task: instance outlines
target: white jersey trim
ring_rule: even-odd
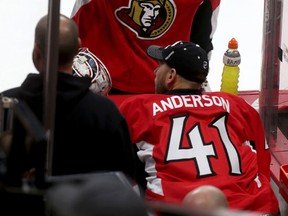
[[[155,193],[163,196],[165,194],[163,193],[162,180],[159,178],[157,178],[156,162],[155,161],[152,155],[153,155],[153,153],[154,145],[148,143],[144,141],[143,141],[136,143],[136,144],[139,150],[137,153],[138,156],[141,161],[145,163],[145,171],[147,172],[148,176],[146,179],[147,181],[147,189]]]

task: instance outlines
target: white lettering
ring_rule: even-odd
[[[205,107],[209,107],[213,105],[213,101],[211,99],[208,95],[203,95],[202,97],[204,101],[208,101],[206,102],[208,103],[205,102],[204,105]]]
[[[173,105],[170,98],[167,98],[167,101],[162,100],[161,103],[162,109],[166,111],[167,109],[168,108],[173,109]]]
[[[179,108],[183,106],[183,101],[182,101],[180,96],[172,96],[171,99],[174,106],[174,108]]]
[[[217,106],[221,106],[222,105],[221,102],[220,98],[216,96],[212,96],[212,99],[213,103]]]
[[[191,104],[192,100],[190,95],[183,95],[181,96],[184,103],[184,106],[187,107],[193,107],[193,106],[192,102]]]
[[[194,103],[194,107],[199,107],[197,106],[203,107],[203,105],[201,101],[202,98],[201,95],[192,95],[192,98]]]
[[[161,108],[157,103],[153,103],[153,116],[155,116],[157,112],[163,112],[163,110]]]
[[[230,112],[230,106],[229,101],[224,99],[225,98],[220,97],[220,98],[222,102],[223,107],[229,114]]]
[[[153,112],[153,116],[157,115],[156,114],[164,112],[168,110],[177,109],[184,107],[190,108],[195,107],[210,107],[214,106],[221,107],[228,112],[230,112],[230,104],[228,100],[223,98],[219,96],[201,95],[185,95],[177,96],[179,95],[174,95],[162,100],[158,102],[154,102],[152,105]]]

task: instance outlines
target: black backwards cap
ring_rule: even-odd
[[[208,55],[204,49],[203,49],[197,44],[190,42],[179,41],[175,43],[164,48],[160,46],[152,45],[148,47],[146,51],[148,55],[154,59],[163,61],[167,63],[171,68],[175,68],[177,74],[188,80],[198,82],[204,82],[208,73],[209,67]]]

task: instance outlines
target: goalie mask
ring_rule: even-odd
[[[90,89],[92,92],[101,94],[107,96],[112,86],[112,81],[108,70],[104,64],[91,52],[87,48],[83,47],[85,48],[80,48],[78,53],[74,58],[72,67],[74,76],[83,77],[88,77],[92,78]]]

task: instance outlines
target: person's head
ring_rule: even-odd
[[[114,176],[106,175],[101,175],[88,179],[82,182],[67,182],[60,183],[50,188],[47,193],[47,207],[50,208],[53,215],[62,216],[95,216],[99,215],[104,216],[116,216],[120,215],[131,216],[137,215],[138,216],[148,216],[147,209],[142,199],[130,185],[127,185],[125,181]]]
[[[216,187],[211,185],[202,185],[204,186],[200,186],[193,190],[188,193],[184,198],[182,204],[184,207],[191,208],[212,209],[224,208],[228,208],[229,207],[227,199],[223,191]]]
[[[169,90],[176,89],[201,89],[201,84],[205,81],[208,74],[209,67],[209,63],[207,53],[199,45],[189,42],[179,41],[175,43],[164,47],[154,45],[147,47],[147,54],[154,59],[158,60],[159,64],[155,71],[155,93],[163,93]]]
[[[73,61],[74,56],[77,54],[80,44],[80,40],[78,36],[78,28],[75,22],[64,15],[60,15],[59,20],[59,26],[58,49],[58,70],[64,72],[72,74],[72,70],[71,66]],[[35,29],[35,36],[33,52],[33,62],[36,68],[40,73],[44,73],[46,69],[47,48],[48,40],[48,15],[44,15],[38,22]]]
[[[90,52],[88,48],[84,47],[83,47],[79,49],[78,53],[74,58],[72,67],[74,76],[83,77],[87,77],[92,78],[90,89],[92,92],[101,94],[105,96],[107,96],[112,86],[112,81],[108,70],[101,60],[91,52]]]

